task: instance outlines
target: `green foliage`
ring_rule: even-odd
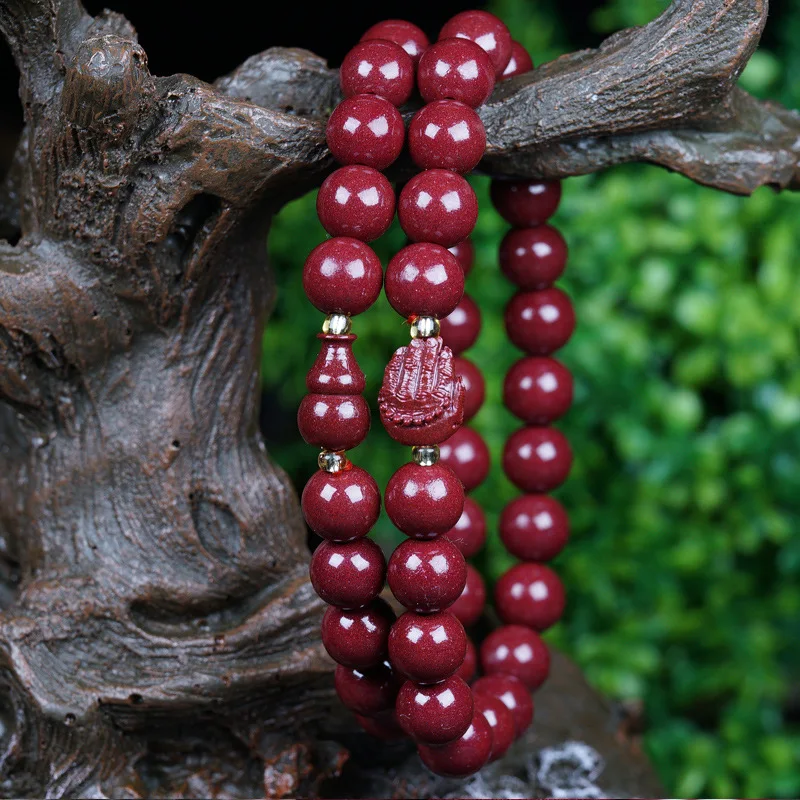
[[[572,514],[573,542],[555,563],[571,597],[567,617],[547,637],[577,659],[594,685],[613,698],[643,698],[648,719],[647,746],[671,796],[791,797],[800,795],[800,729],[785,720],[788,688],[797,683],[800,660],[800,247],[800,197],[760,190],[751,198],[737,198],[702,188],[652,167],[632,166],[566,182],[562,206],[554,220],[570,243],[570,263],[562,286],[574,297],[580,327],[560,356],[576,375],[575,407],[561,424],[577,456],[571,478],[558,494]],[[316,356],[320,316],[304,300],[299,276],[306,253],[325,236],[315,217],[313,196],[287,206],[277,219],[269,242],[279,288],[278,302],[264,341],[263,384],[287,419],[285,434],[270,442],[272,453],[300,485],[314,467],[313,456],[294,431],[292,417],[304,391],[304,372]],[[474,179],[483,211],[474,237],[478,262],[466,288],[482,302],[484,333],[469,355],[486,371],[489,397],[475,424],[488,441],[496,466],[504,439],[516,424],[500,403],[502,374],[519,355],[504,339],[501,310],[512,292],[497,270],[496,249],[506,227],[489,208],[486,178]],[[355,321],[356,353],[368,377],[367,395],[374,400],[388,355],[408,338],[403,324],[383,300]],[[497,0],[495,5],[540,61],[554,55],[546,40],[562,36],[558,16],[517,0]],[[749,88],[791,98],[797,95],[784,56],[764,51],[742,78]],[[375,426],[369,440],[352,454],[383,484],[407,455]],[[592,18],[598,29],[641,23],[663,7],[663,1],[634,4],[616,0]],[[497,468],[475,496],[485,505],[492,532],[501,508],[516,493]],[[493,534],[478,564],[491,582],[510,562]],[[375,246],[384,261],[404,243],[396,227]],[[383,518],[374,536],[389,547],[399,536]],[[786,11],[787,25],[800,33],[800,9]]]

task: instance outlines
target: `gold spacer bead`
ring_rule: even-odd
[[[351,319],[349,315],[335,313],[327,316],[323,324],[322,330],[324,334],[342,335],[349,334],[351,329]]]
[[[347,468],[348,462],[345,451],[331,451],[323,449],[318,456],[318,466],[320,470],[333,474],[340,472]]]
[[[439,461],[440,453],[439,445],[429,445],[427,446],[416,446],[412,447],[412,456],[414,461],[421,466],[433,466]]]
[[[426,316],[418,316],[411,325],[410,334],[412,339],[423,338],[439,337],[441,327],[440,322],[436,317]]]

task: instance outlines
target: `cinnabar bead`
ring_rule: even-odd
[[[463,625],[449,612],[440,612],[422,615],[410,611],[401,615],[391,628],[388,641],[389,660],[394,669],[416,683],[423,684],[437,683],[453,675],[463,663],[466,652],[467,640]]]
[[[486,695],[500,699],[511,712],[514,719],[516,737],[520,737],[533,721],[534,705],[530,693],[523,682],[513,675],[497,673],[481,677],[472,684],[472,688],[475,698]]]
[[[466,582],[462,593],[449,610],[466,628],[476,623],[483,612],[485,606],[486,594],[485,584],[480,574],[472,565],[468,564]]]
[[[445,535],[461,552],[465,558],[469,558],[477,554],[483,546],[486,539],[486,521],[482,508],[471,497],[465,497],[464,506],[461,516],[455,526],[448,531]]]
[[[415,66],[418,62],[422,54],[428,47],[430,43],[428,38],[420,28],[412,23],[402,20],[391,19],[379,22],[368,29],[361,38],[361,42],[376,39],[388,40],[400,45],[411,58]]]
[[[499,249],[499,261],[502,272],[510,281],[520,288],[526,290],[542,289],[552,285],[562,274],[566,265],[568,250],[567,244],[561,234],[549,224],[530,228],[512,228],[504,237]]]
[[[411,537],[426,538],[449,531],[459,521],[464,505],[464,490],[460,481],[451,469],[439,463],[431,466],[424,466],[411,462],[400,467],[389,480],[385,493],[384,504],[389,518],[400,531]]]
[[[464,661],[455,674],[456,677],[459,677],[468,683],[472,681],[477,671],[477,652],[474,644],[468,635],[467,640],[467,648]]]
[[[488,474],[490,466],[490,456],[488,447],[480,434],[468,426],[462,426],[454,434],[440,445],[440,463],[450,467],[462,483],[466,492],[472,491],[483,482]]]
[[[310,302],[319,310],[326,314],[339,313],[356,315],[368,309],[377,299],[382,287],[383,273],[380,261],[375,253],[367,244],[350,237],[336,237],[323,242],[312,250],[306,260],[303,271],[303,286]]]
[[[552,559],[562,551],[569,538],[569,521],[568,516],[562,505],[552,496],[540,494],[520,496],[512,501],[502,510],[499,522],[499,535],[506,548],[512,555],[525,561],[546,561]]]
[[[487,694],[478,694],[474,696],[475,709],[484,716],[492,731],[492,740],[491,761],[497,760],[504,755],[513,742],[516,736],[515,722],[512,713],[502,700]]]
[[[543,684],[548,675],[550,666],[550,656],[546,645],[535,631],[520,625],[505,625],[490,633],[480,647],[480,659],[483,670],[487,675],[497,674],[512,675],[522,681],[530,690],[534,690]]]
[[[325,612],[321,627],[322,642],[329,655],[338,663],[351,668],[366,669],[378,665],[386,659],[389,632],[396,615],[387,603],[380,598],[376,598],[368,607],[358,610],[345,610],[331,606]]]
[[[447,99],[456,100],[474,108],[484,103],[491,94],[495,84],[494,68],[490,58],[482,48],[469,40],[451,38],[440,41],[430,46],[421,57],[417,71],[417,82],[420,93],[426,103]]]
[[[408,100],[414,87],[414,65],[410,55],[399,45],[388,40],[374,39],[356,44],[346,55],[340,68],[340,80],[342,91],[346,98],[361,94],[374,94],[386,99],[395,106],[400,106]]]
[[[491,182],[490,189],[490,198],[498,213],[508,222],[516,228],[529,228],[541,225],[555,213],[561,198],[561,185],[559,181],[525,180],[519,181],[498,179]]]
[[[449,251],[456,257],[464,272],[465,276],[470,273],[474,265],[474,259],[475,255],[474,246],[470,238],[468,238],[449,248]]]
[[[510,299],[505,311],[505,325],[508,336],[512,343],[527,353],[533,355],[548,355],[562,347],[568,342],[575,328],[575,314],[571,303],[567,295],[556,287],[537,291],[519,292]]]
[[[358,446],[367,436],[370,426],[370,411],[366,400],[360,395],[343,395],[309,394],[304,397],[298,410],[298,428],[303,438],[308,444],[330,450],[347,450]]]
[[[367,535],[379,517],[381,501],[379,488],[373,477],[364,469],[353,465],[334,474],[319,469],[308,481],[302,492],[301,505],[306,522],[315,533],[330,541],[347,542]]]
[[[465,391],[464,402],[464,423],[469,422],[479,411],[485,401],[485,383],[482,373],[474,363],[464,358],[456,357],[453,363],[456,376],[460,378]]]
[[[474,713],[474,706],[472,693],[469,687],[460,677],[452,676],[435,685],[419,685],[407,680],[401,687],[397,696],[396,711],[399,724],[407,734],[419,742],[434,745],[442,745],[455,740],[464,734],[469,727]]]
[[[383,716],[386,712],[390,712],[394,707],[402,681],[387,662],[366,670],[358,670],[338,665],[335,671],[335,688],[340,699],[345,706],[356,713],[368,717]]]
[[[316,337],[322,341],[322,346],[315,362],[306,377],[306,387],[309,392],[319,394],[361,394],[364,390],[366,381],[352,351],[352,345],[357,337],[353,334],[342,335],[319,333]]]
[[[380,547],[371,539],[363,538],[347,543],[333,543],[326,541],[319,545],[312,556],[310,567],[310,580],[317,594],[327,603],[344,609],[358,609],[367,606],[378,596],[384,585],[386,562]]]
[[[407,182],[400,193],[397,208],[399,222],[404,231],[412,241],[439,244],[446,248],[459,243],[471,233],[477,221],[478,205],[474,190],[464,178],[448,170],[430,169],[420,173]]]
[[[333,237],[351,237],[368,243],[384,234],[392,222],[395,211],[395,194],[391,185],[384,175],[371,167],[352,165],[339,168],[325,179],[319,191],[316,203],[317,213],[321,223],[327,232]]]
[[[572,453],[567,440],[561,432],[551,427],[531,427],[523,428],[513,433],[507,440],[503,455],[503,469],[510,480],[521,490],[528,493],[539,493],[551,491],[563,483],[569,475],[572,462]]]
[[[451,349],[454,355],[459,355],[473,345],[481,331],[481,315],[479,307],[469,295],[465,294],[456,307],[448,316],[441,320],[441,335],[445,342]]]
[[[392,710],[380,713],[373,717],[368,717],[355,713],[355,717],[360,726],[371,736],[386,741],[398,740],[408,736],[402,729],[397,721],[395,712]]]
[[[549,424],[563,416],[570,408],[573,396],[573,380],[570,371],[558,361],[547,357],[526,357],[516,362],[509,370],[505,378],[503,388],[503,402],[512,413],[526,423],[540,425]]]
[[[512,40],[511,56],[501,76],[502,80],[521,74],[523,74],[533,69],[534,65],[531,57],[525,48],[517,40]]]
[[[488,763],[493,751],[493,737],[491,728],[484,714],[476,711],[467,730],[459,739],[441,746],[418,745],[418,752],[423,763],[434,773],[446,777],[463,778],[475,773]]]
[[[496,75],[501,75],[507,65],[512,53],[512,39],[508,27],[496,16],[488,12],[480,10],[468,10],[457,14],[448,21],[442,28],[439,34],[439,39],[456,38],[470,40],[479,45],[488,55],[492,63]]]
[[[413,116],[408,129],[408,145],[411,158],[420,169],[445,169],[464,174],[473,170],[483,157],[486,146],[486,136],[483,124],[477,113],[466,104],[453,100],[440,100],[426,105]]]
[[[341,165],[360,164],[383,171],[396,160],[402,149],[405,138],[405,130],[402,117],[396,107],[384,98],[373,95],[360,94],[344,100],[335,108],[328,121],[326,129],[326,140],[332,155]]]
[[[406,540],[397,547],[390,558],[387,569],[387,582],[395,598],[407,609],[420,613],[430,613],[446,609],[458,599],[464,588],[467,578],[467,565],[459,549],[448,539],[438,537],[433,540]]]
[[[446,317],[458,304],[463,294],[464,280],[462,271],[455,257],[444,248],[436,244],[418,243],[405,246],[390,260],[385,277],[385,289],[387,298],[393,309],[403,317],[422,316]]]
[[[565,605],[565,593],[562,583],[554,571],[546,566],[535,563],[521,563],[510,568],[496,583],[494,593],[495,607],[500,618],[508,625],[523,625],[542,632],[554,624],[562,617]]]

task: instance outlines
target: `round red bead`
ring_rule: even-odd
[[[389,631],[397,616],[385,601],[378,598],[365,608],[360,610],[344,610],[334,607],[329,607],[324,615],[321,628],[322,642],[329,655],[338,663],[351,668],[365,669],[378,665],[386,659]]]
[[[383,171],[396,160],[402,149],[405,138],[404,122],[398,110],[386,99],[373,95],[361,94],[344,100],[335,108],[328,121],[326,129],[327,144],[334,158],[342,164],[361,164]]]
[[[385,233],[393,220],[395,209],[395,194],[391,185],[384,175],[371,167],[353,165],[339,168],[325,179],[318,193],[316,205],[318,217],[325,230],[333,237],[351,237],[364,241],[372,241]]]
[[[530,493],[548,492],[562,484],[569,475],[572,462],[572,452],[566,439],[560,431],[549,427],[525,427],[513,433],[506,442],[503,455],[503,469],[510,480],[522,491]]]
[[[437,683],[453,675],[463,663],[466,652],[467,638],[463,626],[452,614],[445,612],[422,615],[407,611],[394,623],[389,634],[388,645],[389,659],[394,669],[416,683],[426,684]]]
[[[374,94],[386,99],[395,106],[400,106],[408,100],[414,87],[414,64],[409,54],[399,45],[391,41],[380,39],[373,39],[356,44],[345,57],[340,69],[340,80],[343,93],[346,98],[361,94]]]
[[[309,392],[319,394],[361,394],[365,387],[365,377],[356,360],[351,347],[357,337],[353,334],[341,335],[319,333],[316,337],[322,340],[322,346],[315,362],[306,378],[306,386]]]
[[[458,355],[473,345],[481,331],[481,314],[478,306],[470,296],[465,294],[456,307],[448,316],[441,320],[441,335],[445,342],[451,349],[454,355]]]
[[[573,396],[573,382],[571,372],[557,360],[545,357],[526,357],[516,362],[509,370],[504,381],[503,392],[503,401],[507,408],[517,417],[529,424],[549,424],[561,417],[570,409]]]
[[[346,707],[360,715],[371,717],[389,712],[394,708],[401,682],[388,663],[384,662],[378,666],[365,670],[352,669],[341,665],[337,666],[334,677],[335,687],[339,698]]]
[[[430,43],[424,32],[417,26],[412,23],[402,20],[391,19],[377,23],[368,29],[361,38],[361,42],[377,39],[387,40],[400,45],[411,58],[414,64],[417,64],[422,54],[428,47]]]
[[[415,164],[422,169],[446,169],[461,173],[467,173],[474,169],[482,158],[486,147],[486,136],[483,124],[477,113],[464,103],[452,100],[442,100],[428,104],[415,114],[410,123],[408,131],[408,144],[411,157]]]
[[[386,272],[385,287],[387,299],[396,312],[405,317],[417,315],[436,317],[440,319],[449,315],[458,304],[463,294],[464,282],[463,272],[455,257],[444,248],[436,244],[418,243],[405,246],[390,261]]]
[[[491,728],[484,714],[476,711],[467,730],[459,739],[441,746],[418,745],[418,750],[421,760],[433,772],[444,777],[466,777],[477,772],[488,763],[493,751],[493,737]]]
[[[512,713],[502,700],[488,694],[478,694],[474,696],[475,709],[484,716],[492,731],[492,738],[493,742],[491,754],[491,760],[493,761],[503,756],[512,744],[516,736],[515,723]]]
[[[459,429],[448,439],[440,445],[440,463],[450,467],[464,486],[465,491],[471,491],[481,484],[488,474],[490,466],[490,456],[488,448],[481,435],[471,428],[464,426]]]
[[[447,170],[429,169],[418,174],[405,184],[400,194],[398,204],[398,216],[401,226],[410,239],[417,242],[429,242],[447,247],[457,244],[471,233],[477,221],[478,205],[475,192],[463,177]]]
[[[407,736],[397,721],[395,712],[393,710],[380,713],[374,717],[367,717],[355,713],[355,717],[360,726],[371,736],[386,741],[401,739]]]
[[[490,198],[498,213],[513,226],[520,228],[529,228],[544,224],[555,212],[561,199],[561,185],[559,181],[526,180],[522,181],[504,180],[493,180],[490,186]]]
[[[441,745],[453,741],[463,735],[469,727],[472,720],[474,709],[473,697],[469,687],[460,677],[452,676],[437,684],[421,686],[409,681],[402,685],[397,697],[396,708],[398,722],[405,732],[418,741],[434,745]]]
[[[448,249],[456,258],[461,266],[465,276],[470,273],[474,265],[474,246],[470,238],[468,238],[449,248]]]
[[[507,625],[523,625],[542,632],[554,624],[562,617],[565,605],[565,594],[563,586],[555,572],[543,565],[535,563],[522,563],[510,568],[499,580],[495,586],[494,596],[497,613]]]
[[[474,678],[477,670],[477,652],[474,644],[468,635],[467,640],[467,648],[463,664],[459,668],[455,674],[456,677],[459,677],[468,683]]]
[[[480,648],[480,659],[482,668],[487,675],[500,673],[515,676],[525,684],[529,689],[534,690],[543,684],[549,674],[550,658],[548,648],[538,634],[529,628],[519,625],[506,625],[497,629],[487,636]]]
[[[464,505],[464,493],[463,486],[452,470],[441,464],[422,466],[412,462],[400,467],[390,479],[387,485],[384,502],[386,511],[393,524],[404,533],[412,537],[427,538],[449,531],[459,521]]]
[[[349,543],[333,543],[325,541],[317,547],[311,559],[310,572],[311,583],[319,596],[327,603],[344,609],[356,609],[366,607],[378,596],[384,585],[386,562],[380,547],[369,539],[363,538]]]
[[[298,410],[298,428],[304,440],[311,445],[331,450],[347,450],[358,446],[367,436],[370,426],[370,411],[366,400],[360,395],[343,395],[309,394],[304,397]]]
[[[365,470],[355,465],[339,472],[331,473],[321,470],[312,475],[302,492],[301,505],[305,519],[311,529],[324,538],[332,541],[345,542],[365,536],[376,522],[380,512],[380,493],[374,478]]]
[[[533,702],[529,692],[524,683],[514,676],[509,674],[492,674],[480,678],[472,684],[472,689],[475,697],[486,695],[500,699],[511,712],[514,719],[516,736],[519,737],[528,727],[532,723],[534,709]]]
[[[466,628],[476,623],[483,612],[485,606],[486,594],[485,584],[480,574],[473,566],[468,564],[466,582],[463,592],[449,610]]]
[[[472,41],[479,45],[488,55],[492,63],[496,75],[501,75],[508,63],[512,52],[512,39],[508,28],[498,17],[485,11],[479,10],[469,10],[457,14],[444,25],[439,34],[439,39],[458,38]]]
[[[482,406],[485,398],[485,382],[482,374],[474,363],[464,358],[456,357],[453,362],[456,376],[460,378],[465,390],[464,403],[464,423],[469,422],[478,412]]]
[[[567,261],[568,249],[565,240],[556,229],[548,225],[540,225],[532,228],[513,228],[505,236],[499,248],[499,261],[502,272],[508,279],[521,289],[530,290],[546,288],[551,285],[562,275]]]
[[[530,55],[527,51],[519,42],[512,40],[511,56],[502,74],[501,79],[506,79],[521,74],[523,74],[533,69],[534,65]]]
[[[480,506],[471,497],[466,497],[462,514],[455,526],[444,535],[459,549],[465,558],[469,558],[477,554],[484,545],[486,538],[486,519]]]
[[[505,324],[508,336],[513,343],[528,354],[547,355],[564,346],[569,340],[575,328],[575,314],[571,303],[567,295],[558,288],[550,288],[539,291],[519,292],[509,302],[505,311]]]
[[[499,521],[499,535],[507,550],[514,556],[526,561],[547,561],[558,555],[567,543],[569,536],[569,520],[566,512],[557,500],[547,495],[536,494],[521,496],[512,501],[504,508]]]
[[[417,80],[419,91],[426,103],[447,99],[456,100],[474,108],[485,102],[491,94],[495,84],[494,69],[490,58],[482,48],[469,40],[451,38],[440,41],[430,46],[421,57],[418,67]]]
[[[383,273],[380,261],[374,251],[366,244],[351,237],[337,237],[323,242],[312,250],[306,260],[303,271],[303,287],[311,303],[323,313],[359,314],[371,306],[380,295]]]

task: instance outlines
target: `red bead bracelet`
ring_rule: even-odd
[[[569,298],[553,285],[566,267],[567,247],[562,236],[547,223],[561,200],[560,183],[535,180],[495,180],[489,193],[496,210],[512,226],[499,247],[499,268],[518,290],[506,306],[505,325],[510,342],[523,352],[502,385],[504,405],[524,424],[507,440],[501,461],[507,477],[524,493],[509,503],[500,517],[499,538],[519,561],[493,586],[494,605],[503,624],[484,639],[478,651],[465,631],[481,617],[488,592],[478,571],[464,560],[478,554],[486,539],[485,514],[468,494],[484,481],[490,468],[490,452],[477,430],[462,426],[479,412],[486,394],[479,367],[463,356],[481,332],[480,306],[463,289],[475,257],[469,237],[479,214],[475,194],[464,177],[482,160],[487,138],[477,108],[488,99],[496,83],[532,69],[532,59],[499,19],[483,11],[467,11],[448,21],[433,45],[414,24],[394,19],[372,26],[344,60],[340,73],[343,99],[326,126],[328,147],[341,166],[324,181],[316,201],[320,221],[332,237],[309,253],[302,280],[311,303],[325,315],[319,355],[307,378],[308,391],[297,416],[303,439],[319,448],[319,470],[303,489],[302,508],[309,527],[325,539],[311,558],[311,584],[329,606],[322,624],[322,644],[337,663],[335,685],[340,698],[367,732],[383,739],[411,736],[425,765],[441,775],[466,776],[503,755],[533,720],[532,694],[547,678],[551,656],[539,634],[557,622],[564,610],[565,593],[557,574],[543,564],[560,553],[570,535],[567,514],[548,493],[568,478],[573,456],[565,437],[552,426],[572,405],[571,373],[552,355],[570,339],[576,322]],[[352,464],[345,452],[365,440],[370,422],[363,375],[352,352],[351,318],[374,304],[383,285],[390,306],[410,324],[411,340],[391,356],[377,400],[381,420],[392,439],[412,449],[412,460],[396,471],[386,488],[383,504],[392,523],[408,537],[387,561],[367,535],[380,513],[380,491],[368,472]],[[415,85],[424,104],[409,120],[408,153],[420,172],[405,184],[398,198],[383,172],[399,156],[407,137],[398,107],[410,99]],[[410,242],[389,261],[385,274],[368,243],[387,231],[395,213]],[[396,600],[407,610],[398,617],[379,596],[386,580]],[[484,674],[469,686],[479,666]]]

